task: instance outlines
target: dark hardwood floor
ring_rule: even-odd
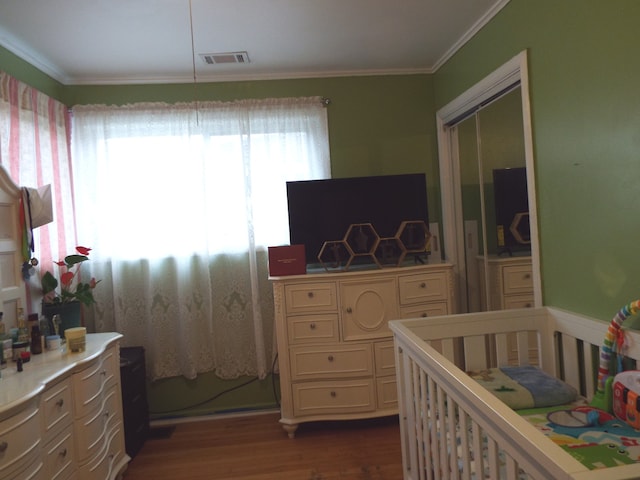
[[[265,413],[257,415],[225,418],[178,424],[175,429],[163,427],[147,440],[140,452],[131,462],[124,476],[124,480],[228,479],[255,480],[402,480],[402,470],[400,436],[397,416],[366,420],[338,422],[318,422],[301,424],[294,439],[289,439],[279,423],[279,413]]]

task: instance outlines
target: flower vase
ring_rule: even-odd
[[[54,315],[60,315],[59,335],[64,339],[64,331],[69,328],[80,327],[81,325],[81,308],[82,304],[79,302],[71,302],[67,303],[56,304],[42,303],[42,315],[47,319],[50,326],[54,326],[52,320]]]

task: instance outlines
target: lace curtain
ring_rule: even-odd
[[[69,114],[66,106],[5,73],[0,71],[0,161],[17,185],[35,187],[51,184],[54,210],[54,222],[34,230],[34,255],[40,262],[38,269],[33,269],[27,288],[27,311],[40,313],[41,289],[39,272],[47,270],[58,273],[52,262],[64,258],[76,245],[72,195],[69,138]]]
[[[92,248],[89,274],[101,280],[94,292],[98,301],[93,320],[97,331],[115,330],[123,333],[125,345],[144,345],[152,379],[182,375],[190,379],[209,370],[226,379],[246,375],[265,376],[271,369],[274,352],[272,292],[267,273],[266,246],[289,243],[285,181],[330,177],[326,110],[319,97],[300,99],[279,99],[187,104],[139,104],[120,107],[80,106],[73,108],[73,166],[78,236],[81,244]]]

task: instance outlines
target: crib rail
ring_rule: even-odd
[[[595,387],[599,347],[609,324],[552,309],[533,309],[393,321],[391,326],[396,344],[396,357],[405,479],[417,480],[540,479],[598,479],[597,471],[590,471],[470,378],[464,371],[514,364],[536,363],[547,372],[564,379],[584,395],[592,395]],[[639,466],[608,468],[606,478],[639,478]],[[638,337],[632,333],[629,355],[638,358]]]

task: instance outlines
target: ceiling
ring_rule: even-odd
[[[407,73],[432,73],[506,4],[509,0],[21,0],[15,1],[3,0],[0,12],[0,45],[65,85],[200,82]],[[200,54],[247,52],[248,62],[205,64]]]

